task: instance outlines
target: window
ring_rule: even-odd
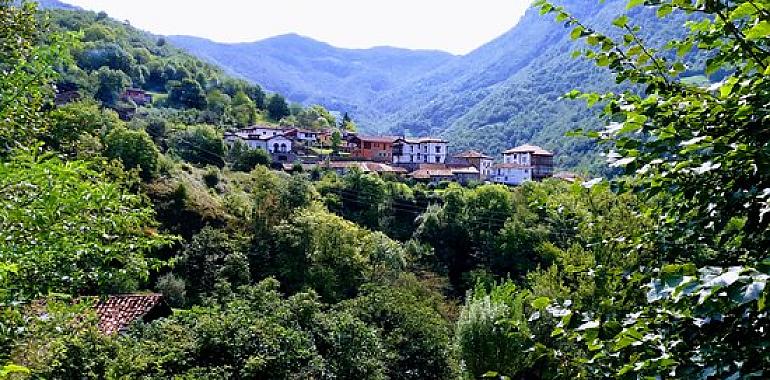
[[[278,152],[279,150],[279,144],[277,143],[276,142],[273,146],[273,152]]]
[[[442,153],[441,152],[441,146],[436,146],[435,148],[435,152],[438,154]]]
[[[363,144],[363,148],[366,149],[371,149],[372,145],[370,142],[364,142]]]
[[[280,147],[281,147],[281,152],[285,152],[287,151],[287,147],[285,143],[282,143]]]
[[[440,163],[440,156],[435,156],[435,163]]]

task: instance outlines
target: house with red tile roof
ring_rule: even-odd
[[[93,306],[98,318],[98,328],[105,334],[111,334],[124,331],[132,324],[139,321],[147,323],[158,319],[167,317],[172,314],[172,309],[166,302],[161,294],[152,293],[148,294],[133,294],[111,295],[97,300]]]
[[[392,159],[393,148],[393,144],[396,138],[391,136],[374,136],[350,135],[347,140],[349,151],[352,158],[368,161],[373,161],[390,163]]]
[[[492,165],[495,163],[493,158],[475,150],[469,150],[464,152],[454,155],[448,160],[448,164],[453,167],[466,167],[470,166],[474,167],[478,170],[480,179],[485,180],[489,178],[493,175]]]
[[[494,182],[512,185],[519,185],[524,182],[533,180],[538,181],[552,176],[554,167],[553,160],[553,153],[545,150],[538,146],[526,144],[504,151],[503,154],[503,163],[498,164],[493,166],[494,176],[493,178]]]

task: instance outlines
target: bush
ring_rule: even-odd
[[[527,324],[523,317],[524,293],[516,293],[516,287],[510,282],[488,291],[482,285],[477,286],[475,293],[469,296],[457,322],[455,334],[455,343],[462,361],[464,371],[468,378],[479,378],[491,371],[513,378],[529,367],[529,355],[527,351],[530,346]],[[510,319],[523,322],[514,326],[508,323]]]
[[[184,306],[186,302],[186,289],[184,280],[181,279],[169,272],[168,274],[161,276],[158,280],[156,288],[163,295],[170,306],[179,308]]]
[[[203,165],[212,165],[222,168],[224,165],[224,143],[221,135],[214,127],[207,125],[197,125],[178,132],[172,138],[171,145],[174,153],[184,160],[194,164]]]
[[[219,184],[220,180],[220,171],[216,168],[212,167],[203,174],[202,178],[205,184],[210,188],[214,188]]]
[[[259,165],[264,166],[268,166],[272,161],[272,159],[267,151],[260,148],[252,149],[240,141],[236,141],[228,150],[228,160],[230,163],[233,170],[240,171],[249,172]]]
[[[233,237],[222,231],[210,227],[206,227],[193,237],[192,241],[188,244],[179,260],[178,267],[186,280],[192,300],[197,300],[202,298],[213,291],[219,278],[235,281],[233,285],[243,285],[249,281],[243,272],[248,273],[248,264],[243,264],[244,257],[240,258],[241,243],[237,238]]]
[[[450,323],[441,313],[444,307],[442,297],[428,289],[409,275],[405,275],[395,283],[384,286],[368,286],[361,297],[345,303],[351,313],[369,325],[377,328],[380,333],[384,354],[387,359],[385,373],[388,379],[457,379],[458,369],[450,338],[452,329]]]
[[[131,130],[123,128],[119,128],[111,132],[105,139],[106,148],[105,153],[107,157],[120,160],[126,169],[140,168],[140,174],[143,179],[148,180],[154,178],[158,171],[158,161],[159,153],[155,145],[147,133],[143,131]]]

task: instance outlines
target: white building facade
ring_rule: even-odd
[[[446,140],[434,138],[398,138],[393,144],[393,164],[443,164],[446,162],[448,142]]]
[[[251,149],[255,149],[260,148],[272,154],[292,152],[292,140],[280,134],[274,135],[251,133],[251,131],[242,130],[238,132],[225,134],[224,139],[230,146],[237,141],[241,141]]]
[[[501,163],[493,166],[493,174],[490,178],[496,183],[511,185],[519,185],[527,181],[532,181],[532,168],[528,166],[524,166],[516,163]]]
[[[499,164],[493,166],[494,176],[493,182],[511,185],[519,185],[525,181],[540,180],[551,176],[553,172],[553,154],[537,146],[531,145],[522,145],[520,146],[503,152],[503,163]]]

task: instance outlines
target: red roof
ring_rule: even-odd
[[[503,152],[504,154],[525,153],[529,153],[537,155],[553,156],[553,153],[545,150],[538,146],[527,144],[526,144],[507,150]]]
[[[455,174],[449,169],[420,169],[413,172],[409,175],[416,179],[427,179],[435,177],[451,177]]]
[[[111,295],[97,301],[94,308],[99,319],[99,329],[106,334],[111,334],[122,330],[126,328],[131,324],[140,319],[146,322],[158,318],[165,317],[171,314],[171,309],[160,294],[151,293],[153,294],[137,294]]]
[[[397,141],[402,141],[409,144],[432,143],[447,143],[447,141],[443,139],[430,137],[421,137],[417,138],[398,138]]]
[[[363,142],[386,143],[391,144],[396,140],[396,137],[388,136],[364,136],[356,135],[353,139],[358,139],[362,141]]]
[[[474,150],[469,150],[453,156],[453,157],[458,158],[476,158],[487,159],[491,159],[491,157],[484,155],[484,154]]]

